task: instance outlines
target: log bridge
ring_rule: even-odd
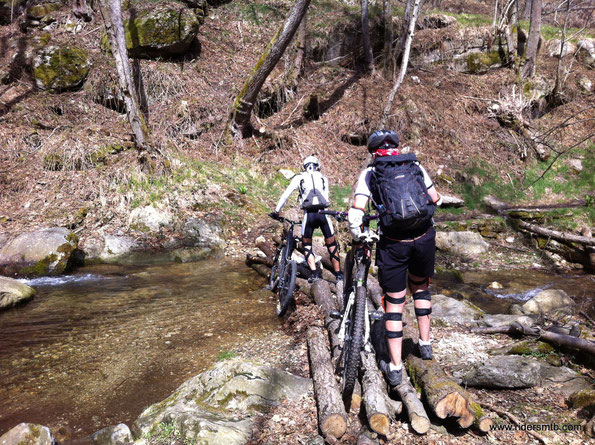
[[[342,349],[336,334],[340,321],[330,316],[330,312],[338,309],[337,299],[332,292],[336,287],[326,279],[311,284],[299,277],[296,281],[298,290],[310,296],[319,307],[323,315],[320,326],[312,326],[306,331],[311,370],[318,413],[319,429],[326,440],[332,443],[345,434],[348,424],[348,412],[363,409],[356,421],[362,420],[360,437],[362,443],[370,443],[370,432],[384,436],[388,435],[391,425],[402,413],[404,407],[409,425],[418,434],[427,434],[431,425],[426,406],[440,419],[454,417],[462,429],[472,427],[479,432],[489,432],[493,419],[484,415],[480,405],[471,399],[470,394],[448,377],[436,361],[424,361],[414,355],[412,346],[417,340],[416,324],[409,319],[405,326],[403,382],[397,387],[390,389],[377,365],[380,354],[386,354],[386,347],[376,347],[376,353],[361,351],[360,380],[361,396],[354,395],[351,407],[345,407],[342,401],[339,378],[334,372]],[[275,250],[274,244],[259,236],[255,244],[263,255],[247,255],[246,263],[264,277],[269,277]],[[368,287],[369,304],[381,311],[382,290],[373,276],[369,276]],[[322,264],[326,269],[333,270],[325,248],[314,244],[315,253],[322,257]]]

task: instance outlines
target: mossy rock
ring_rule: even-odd
[[[470,54],[467,58],[467,72],[474,74],[482,73],[486,72],[490,69],[496,67],[500,67],[503,63],[499,51],[489,51],[487,52],[483,52]]]
[[[60,92],[79,88],[83,83],[87,76],[91,65],[86,51],[80,48],[73,46],[60,47],[55,46],[43,48],[33,61],[33,74],[37,86],[41,89],[56,92]]]
[[[200,25],[197,15],[191,10],[187,8],[176,9],[176,8],[159,7],[154,9],[141,12],[135,17],[124,21],[126,45],[130,56],[141,58],[171,57],[184,54],[188,49],[191,43],[196,37]],[[102,48],[105,50],[109,49],[109,42],[106,34],[102,38]]]
[[[595,412],[595,390],[585,390],[574,393],[570,396],[568,401],[570,406],[571,406],[575,409],[584,409],[591,413]]]
[[[56,11],[61,8],[61,4],[59,3],[48,2],[48,3],[39,4],[29,7],[26,12],[28,18],[35,20],[40,20],[52,12]]]

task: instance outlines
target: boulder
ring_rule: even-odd
[[[55,92],[60,92],[79,88],[83,83],[87,76],[91,65],[87,52],[84,50],[75,46],[51,46],[43,47],[34,58],[32,64],[33,76],[38,88]]]
[[[26,13],[28,19],[40,21],[45,17],[52,12],[56,11],[61,8],[61,4],[58,2],[47,2],[43,3],[39,3],[31,6],[27,8]]]
[[[8,308],[30,299],[35,295],[35,290],[31,287],[14,279],[0,276],[0,310]]]
[[[463,199],[453,196],[446,195],[442,194],[442,200],[441,207],[446,208],[446,207],[450,208],[453,207],[455,208],[464,207],[465,203]]]
[[[475,387],[507,389],[522,388],[532,387],[540,383],[540,363],[534,359],[522,356],[513,355],[511,356],[498,356],[492,357],[477,366],[463,377],[462,382],[465,385]]]
[[[546,48],[550,56],[550,57],[554,57],[561,58],[574,54],[577,48],[572,42],[566,41],[562,47],[562,39],[552,39],[547,41]]]
[[[285,400],[298,400],[311,391],[312,385],[310,380],[290,374],[283,370],[257,365],[238,358],[218,363],[211,369],[183,383],[174,394],[165,400],[147,408],[134,423],[133,430],[135,437],[150,437],[162,423],[169,422],[181,433],[183,441],[206,444],[243,444],[247,442],[258,416],[253,415],[267,410],[269,406],[281,403]]]
[[[196,38],[199,27],[199,19],[193,11],[187,8],[157,7],[140,12],[134,17],[124,21],[126,43],[130,57],[145,58],[170,57],[184,54],[188,49],[192,41]],[[104,49],[108,46],[107,36],[103,37],[103,42]]]
[[[160,210],[152,206],[146,206],[134,209],[129,216],[129,224],[132,229],[143,232],[157,232],[160,228],[171,224],[173,217],[167,210]]]
[[[589,93],[591,93],[592,88],[593,84],[591,80],[587,77],[585,76],[581,76],[577,81],[577,83],[582,92]]]
[[[78,237],[68,229],[62,228],[48,228],[22,234],[8,242],[0,250],[0,273],[7,275],[15,274],[29,276],[57,275],[65,272],[72,266],[76,256],[78,245]]]
[[[57,444],[48,427],[36,424],[26,423],[20,423],[0,437],[0,445],[53,445]]]
[[[441,250],[458,255],[467,256],[481,254],[487,252],[489,248],[489,245],[478,232],[461,231],[459,232],[436,232],[436,247]]]
[[[455,17],[443,14],[429,14],[424,16],[416,23],[416,27],[418,30],[425,29],[438,29],[447,27],[452,25],[458,23],[457,19]]]
[[[120,259],[130,254],[139,247],[135,240],[127,236],[105,235],[104,239],[103,248],[97,257],[100,260],[107,263],[116,262]]]
[[[593,389],[593,384],[586,378],[580,374],[566,367],[552,366],[552,365],[541,363],[540,375],[544,385],[547,384],[556,388],[556,391],[566,397],[578,391],[591,390]]]
[[[548,315],[549,316],[568,315],[573,314],[575,303],[563,290],[552,289],[548,289],[541,292],[523,304],[521,308],[524,314]]]
[[[465,300],[459,300],[440,294],[432,295],[432,319],[441,321],[451,325],[468,325],[473,324],[483,315],[482,311]],[[415,319],[414,308],[413,304],[407,304],[405,310],[409,311],[411,319]]]
[[[225,247],[225,242],[223,238],[223,228],[216,221],[210,222],[196,218],[190,218],[185,222],[183,230],[184,238],[183,242],[187,246],[207,246],[221,249]]]
[[[586,64],[591,66],[591,67],[595,66],[595,38],[580,39],[577,44],[578,50],[577,56],[579,60]]]
[[[124,424],[120,424],[104,428],[96,432],[90,436],[90,441],[95,445],[123,445],[132,443],[134,440],[131,432],[128,426]]]

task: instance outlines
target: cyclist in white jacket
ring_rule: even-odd
[[[305,251],[305,258],[312,273],[310,282],[322,278],[321,272],[316,267],[315,258],[312,248],[312,238],[314,230],[319,227],[322,231],[333,266],[337,280],[342,280],[343,276],[341,272],[338,246],[334,233],[331,216],[319,213],[319,211],[326,208],[330,205],[329,198],[329,186],[328,179],[320,173],[321,164],[315,156],[308,156],[303,162],[304,171],[293,177],[289,185],[280,198],[273,212],[268,215],[277,219],[287,200],[294,191],[298,189],[300,205],[304,212],[302,227],[302,244]]]

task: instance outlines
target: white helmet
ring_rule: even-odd
[[[319,171],[321,166],[319,160],[314,156],[309,156],[304,159],[303,163],[303,167],[305,171],[310,173],[314,171]]]

